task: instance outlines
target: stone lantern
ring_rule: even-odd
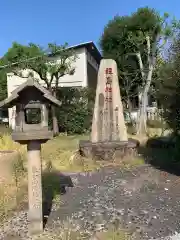
[[[21,144],[27,144],[28,172],[28,191],[29,213],[29,230],[31,234],[39,233],[43,231],[43,225],[42,202],[42,185],[41,174],[42,170],[41,161],[41,144],[53,138],[53,132],[49,130],[48,123],[48,110],[50,105],[60,106],[62,104],[54,97],[53,97],[49,91],[40,85],[34,79],[30,79],[13,91],[11,96],[0,102],[0,108],[10,108],[16,106],[15,128],[12,133],[12,139],[17,142]]]

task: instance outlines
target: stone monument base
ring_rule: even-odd
[[[128,139],[128,141],[127,142],[121,141],[112,141],[102,142],[92,143],[91,141],[87,141],[81,140],[79,143],[79,150],[81,155],[85,157],[94,159],[99,160],[106,160],[111,161],[117,158],[121,158],[120,159],[128,155],[135,156],[137,155],[137,149],[139,146],[139,141],[134,139]]]

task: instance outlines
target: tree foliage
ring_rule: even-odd
[[[32,43],[26,46],[18,43],[14,42],[11,47],[4,56],[1,61],[1,64],[6,64],[7,66],[6,71],[23,78],[28,78],[32,77],[38,81],[44,82],[44,86],[56,97],[57,91],[62,77],[67,74],[73,74],[75,70],[73,67],[73,63],[76,59],[76,55],[74,54],[73,49],[67,48],[67,44],[60,46],[55,44],[49,43],[47,48],[44,48],[36,44]],[[52,107],[53,127],[54,133],[57,134],[58,132],[58,125],[54,107]]]
[[[139,133],[143,133],[146,132],[146,111],[148,94],[151,88],[154,69],[155,69],[157,56],[159,56],[168,39],[172,37],[179,25],[176,20],[169,21],[169,16],[166,12],[162,17],[155,10],[147,7],[143,8],[140,8],[129,16],[115,16],[113,20],[109,21],[105,29],[100,41],[103,52],[104,58],[113,58],[117,62],[121,87],[123,95],[127,98],[129,98],[129,96],[141,94],[140,105],[140,113],[138,129]]]
[[[0,101],[1,101],[7,97],[7,76],[5,70],[0,70]]]
[[[60,88],[57,94],[58,100],[59,98],[62,103],[61,109],[57,109],[58,122],[60,127],[60,130],[63,132],[81,134],[90,131],[91,127],[93,110],[95,97],[95,92],[93,89],[83,88]]]
[[[59,46],[55,44],[49,43],[46,49],[38,45],[31,43],[27,46],[14,42],[11,47],[4,56],[2,60],[2,64],[9,64],[9,67],[6,68],[6,71],[14,73],[14,74],[24,78],[33,77],[39,80],[43,80],[47,88],[52,88],[53,81],[55,81],[54,92],[59,85],[60,78],[67,74],[73,74],[75,69],[72,67],[72,63],[75,61],[76,57],[72,49],[68,49],[66,44]],[[28,72],[24,74],[23,70],[28,70]]]
[[[179,105],[180,99],[180,35],[178,35],[176,39],[173,42],[169,49],[169,53],[168,57],[164,63],[159,70],[158,75],[158,87],[159,89],[158,96],[162,105],[164,109],[164,117],[167,122],[172,129],[173,129],[176,134],[179,134],[180,128],[180,109]]]
[[[140,52],[142,58],[147,66],[147,62],[145,60],[147,56],[146,37],[147,32],[151,37],[151,41],[154,42],[156,33],[160,32],[160,18],[158,14],[154,10],[147,8],[141,8],[130,16],[115,16],[113,20],[109,21],[105,29],[100,41],[103,52],[103,56],[106,58],[112,58],[117,61],[119,71],[119,75],[121,79],[121,83],[122,89],[125,95],[124,85],[126,89],[124,78],[128,78],[129,82],[128,86],[132,91],[131,85],[136,88],[139,84],[142,85],[142,80],[138,60],[133,54]]]

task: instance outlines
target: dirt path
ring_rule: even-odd
[[[67,193],[60,197],[61,201],[57,198],[53,205],[51,214],[48,220],[44,234],[38,239],[51,239],[50,235],[58,236],[62,230],[62,222],[69,222],[72,226],[80,231],[84,229],[90,234],[96,231],[107,229],[113,223],[129,229],[127,230],[134,233],[134,239],[165,239],[166,236],[172,235],[176,232],[180,232],[180,178],[176,176],[159,171],[148,166],[144,166],[130,171],[121,171],[117,168],[105,168],[98,172],[90,174],[86,174],[70,175],[74,184],[74,188],[68,188]],[[6,227],[0,229],[0,239],[7,240],[30,239],[27,234],[27,216],[26,212],[20,212],[7,222]]]

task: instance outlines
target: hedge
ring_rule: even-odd
[[[91,131],[91,127],[93,112],[95,95],[95,91],[91,89],[85,88],[60,88],[59,93],[58,91],[57,98],[62,102],[62,106],[59,108],[57,108],[57,115],[59,127],[60,132],[63,132],[80,134]]]

